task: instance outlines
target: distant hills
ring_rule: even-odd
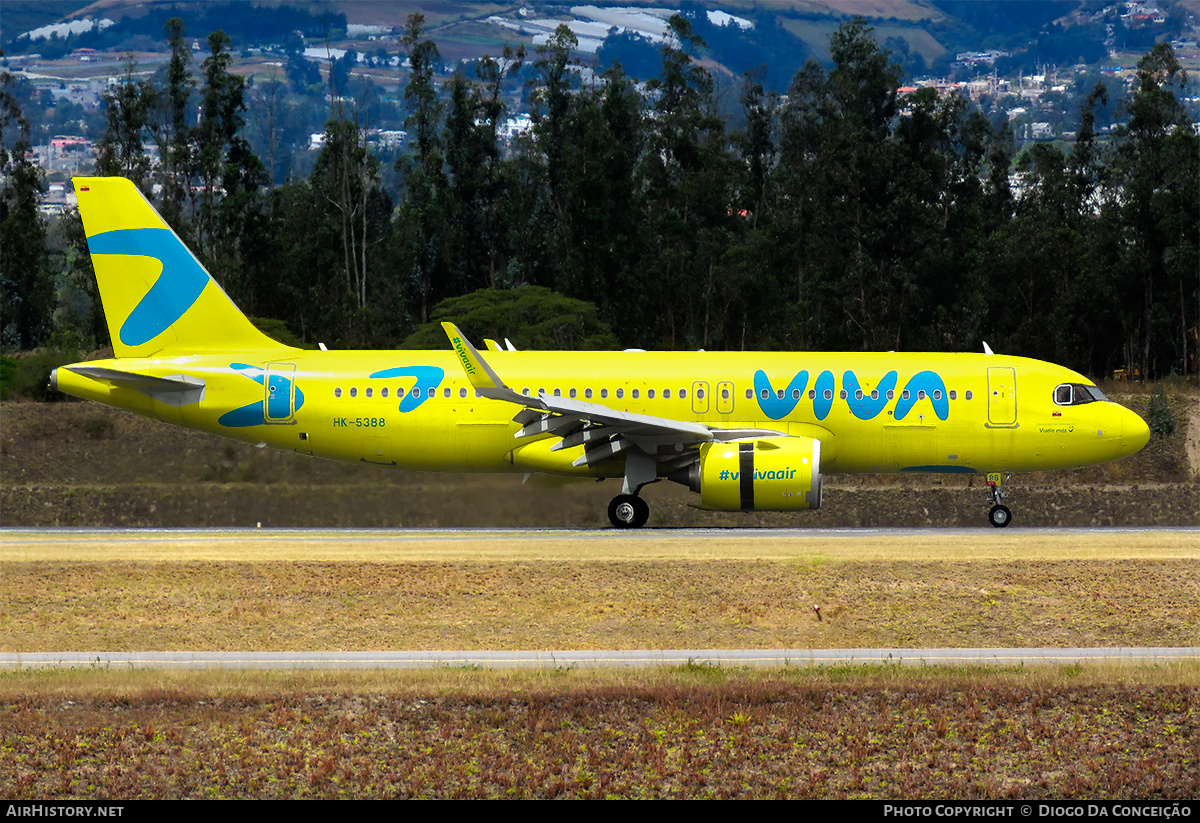
[[[826,60],[828,35],[842,22],[857,14],[868,18],[879,41],[911,76],[953,73],[960,53],[989,51],[1003,54],[1000,70],[1099,62],[1115,52],[1144,53],[1158,40],[1191,36],[1200,11],[1200,0],[1148,0],[1138,3],[1105,3],[1082,0],[1025,0],[1021,2],[987,2],[983,0],[726,0],[722,2],[634,2],[549,5],[474,1],[433,3],[375,0],[331,0],[319,2],[275,0],[104,0],[5,0],[1,34],[6,54],[84,47],[106,50],[162,49],[161,24],[174,15],[184,19],[189,35],[200,38],[219,26],[231,36],[236,48],[277,42],[291,32],[300,31],[309,42],[366,53],[381,47],[396,52],[396,37],[411,12],[425,14],[427,32],[438,44],[444,58],[451,61],[499,53],[506,44],[536,46],[559,23],[568,23],[579,37],[583,59],[605,65],[617,59],[634,77],[656,71],[660,64],[654,24],[676,10],[686,11],[708,46],[705,56],[716,70],[736,76],[764,64],[770,66],[769,85],[783,86],[805,59]],[[18,35],[51,23],[85,18],[114,20],[115,25],[62,39],[31,41]]]

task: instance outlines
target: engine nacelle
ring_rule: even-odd
[[[818,509],[821,503],[820,440],[804,437],[773,437],[749,441],[708,443],[700,446],[698,463],[692,466],[686,478],[676,478],[701,494],[699,508],[718,511],[788,511]]]

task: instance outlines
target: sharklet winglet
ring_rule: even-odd
[[[506,386],[501,379],[459,329],[452,323],[443,321],[442,325],[470,383],[485,398],[508,401],[528,405],[540,405],[535,401],[531,403],[531,398],[519,394]]]

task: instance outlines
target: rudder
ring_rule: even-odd
[[[164,352],[189,353],[286,348],[254,327],[136,187],[124,177],[73,179],[106,319],[116,357],[148,357]]]

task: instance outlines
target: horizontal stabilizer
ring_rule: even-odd
[[[70,371],[85,377],[121,388],[133,390],[171,406],[178,407],[200,402],[203,398],[205,383],[203,379],[182,375],[159,377],[109,368],[75,365],[66,368]]]

